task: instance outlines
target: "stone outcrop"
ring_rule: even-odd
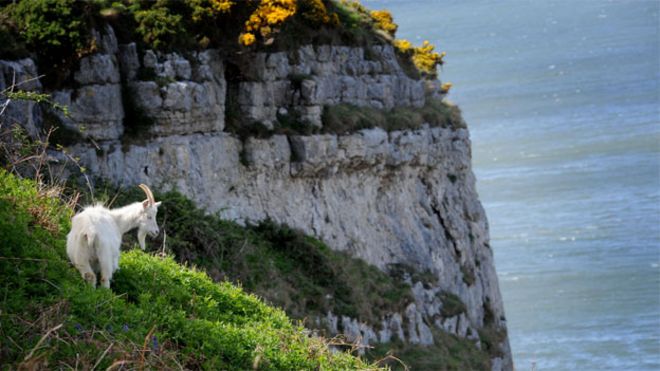
[[[321,119],[324,106],[344,103],[381,109],[390,109],[396,107],[420,107],[424,105],[427,86],[423,81],[408,77],[398,63],[392,45],[377,45],[366,47],[329,46],[305,46],[291,52],[263,53],[249,53],[227,56],[214,49],[183,54],[155,52],[149,49],[140,55],[134,43],[119,45],[111,27],[106,26],[102,32],[95,33],[99,52],[82,58],[73,74],[74,85],[53,92],[54,101],[69,108],[70,116],[57,113],[64,126],[96,141],[116,140],[122,138],[125,131],[135,132],[137,127],[149,136],[165,136],[183,134],[221,132],[225,126],[226,104],[233,104],[232,108],[244,124],[259,123],[271,129],[279,119],[292,119],[317,127],[322,127]]]
[[[28,58],[15,61],[4,61],[0,60],[0,92],[9,91],[16,91],[20,90],[32,92],[41,92],[42,86],[38,78],[37,68],[33,60]],[[29,100],[17,100],[11,101],[2,97],[0,100],[0,111],[3,113],[0,116],[0,127],[6,128],[10,125],[19,124],[33,137],[37,137],[39,134],[42,112],[39,106],[36,102]]]
[[[435,279],[431,284],[408,277],[414,300],[399,313],[390,313],[374,325],[331,313],[314,320],[334,333],[342,332],[350,339],[369,344],[397,339],[421,345],[433,344],[435,331],[444,331],[481,345],[478,332],[485,328],[505,333],[506,323],[489,241],[487,219],[476,194],[467,129],[424,126],[417,130],[387,132],[375,127],[344,135],[275,135],[266,139],[249,138],[242,140],[223,130],[228,109],[237,109],[246,124],[253,120],[272,126],[279,116],[295,114],[308,123],[319,127],[323,106],[343,103],[386,109],[398,106],[417,107],[424,106],[426,83],[405,76],[390,46],[357,47],[307,46],[291,52],[250,54],[230,58],[215,50],[183,54],[139,53],[135,44],[118,45],[110,27],[96,35],[99,52],[83,58],[72,76],[75,84],[52,93],[57,102],[69,106],[70,117],[61,117],[64,125],[95,141],[80,143],[69,149],[91,173],[125,185],[145,183],[162,190],[177,189],[210,211],[238,221],[272,219],[298,228],[325,241],[332,249],[346,251],[384,270],[400,263],[431,274]],[[38,76],[34,63],[29,59],[11,62],[0,61],[0,88],[4,88],[15,74],[20,82]],[[41,118],[38,106],[28,101],[12,107],[7,116],[34,132],[38,130]],[[505,335],[493,360],[494,369],[512,369],[508,340]],[[465,310],[447,315],[443,294],[455,294],[465,306]],[[142,129],[142,140],[127,137],[128,128],[134,132],[136,124]],[[24,87],[39,91],[42,86],[34,79]],[[128,122],[127,117],[145,119],[147,123]]]
[[[164,54],[147,51],[140,62],[133,43],[122,50],[122,60],[128,82],[129,93],[137,108],[152,120],[149,130],[152,135],[166,135],[222,131],[224,127],[225,99],[226,88],[223,65],[217,50],[209,50],[192,53],[190,60],[175,53]],[[151,75],[152,80],[140,80],[138,72],[141,68]]]
[[[323,106],[344,103],[386,109],[390,109],[396,106],[410,106],[419,107],[424,104],[424,85],[422,81],[409,78],[400,67],[391,46],[377,45],[369,48],[355,47],[306,46],[292,52],[260,53],[246,56],[249,62],[239,64],[244,67],[239,69],[245,80],[239,83],[237,100],[247,121],[260,122],[270,127],[277,119],[277,115],[284,107],[287,112],[296,114],[310,124],[320,128]]]
[[[61,122],[70,130],[78,131],[83,137],[87,137],[97,140],[115,140],[121,137],[124,131],[124,109],[122,101],[122,88],[120,82],[119,64],[116,55],[118,51],[117,40],[111,27],[107,26],[102,34],[95,34],[99,52],[82,58],[79,63],[79,69],[72,74],[77,86],[53,92],[53,99],[56,103],[68,107],[70,115],[66,116],[61,112],[57,112]]]

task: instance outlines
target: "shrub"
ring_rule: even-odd
[[[21,33],[27,42],[39,48],[72,48],[71,52],[86,47],[89,40],[87,25],[83,17],[84,9],[79,3],[73,0],[34,0],[30,1],[21,1],[13,5],[11,9],[12,16],[21,29]]]
[[[393,41],[393,44],[400,55],[410,59],[418,71],[425,77],[433,79],[437,78],[437,66],[444,64],[443,58],[446,54],[445,52],[439,53],[434,51],[435,47],[427,41],[423,42],[422,46],[415,47],[407,40],[401,39]]]
[[[370,14],[375,23],[375,26],[379,29],[383,30],[387,33],[393,38],[399,26],[393,22],[393,18],[390,12],[386,10],[377,10],[375,11],[371,11]]]
[[[185,31],[182,21],[182,16],[179,14],[172,14],[167,7],[156,7],[149,9],[142,9],[134,11],[134,18],[138,25],[136,30],[142,37],[142,41],[156,49],[160,49],[165,45],[171,44],[176,37]]]
[[[329,13],[327,8],[323,1],[324,0],[310,0],[299,2],[298,6],[303,17],[305,19],[313,24],[323,24],[325,25],[330,24],[335,26],[339,24],[339,19],[336,13]]]
[[[28,49],[37,53],[40,72],[46,74],[46,82],[58,84],[66,77],[64,71],[68,70],[78,57],[95,50],[95,46],[92,42],[90,30],[93,22],[92,16],[96,4],[71,0],[32,0],[17,2],[6,7],[5,10],[18,30],[21,39],[25,41]]]
[[[245,23],[245,32],[239,38],[242,44],[246,46],[251,45],[256,40],[255,36],[259,36],[268,41],[275,33],[279,32],[278,28],[288,19],[292,17],[297,11],[297,0],[262,0]]]

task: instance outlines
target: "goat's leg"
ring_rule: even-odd
[[[97,278],[94,272],[89,264],[83,264],[85,263],[81,264],[77,264],[77,267],[83,279],[93,287],[96,287],[97,282]]]
[[[110,288],[110,280],[112,279],[113,271],[112,262],[105,262],[107,263],[101,265],[100,280],[100,284],[101,286],[106,288]]]

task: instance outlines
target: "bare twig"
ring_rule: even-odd
[[[144,369],[145,354],[148,350],[147,349],[147,345],[156,328],[155,324],[150,330],[146,336],[144,340],[143,346],[141,352],[140,362],[139,369],[142,370]]]
[[[108,371],[118,368],[126,364],[132,363],[130,361],[126,360],[118,360],[113,363],[107,368],[106,367],[106,371]]]
[[[114,342],[110,344],[101,355],[92,368],[92,370],[96,369],[96,368],[100,363],[112,347],[114,344]]]
[[[64,324],[59,324],[46,332],[37,343],[29,353],[24,359],[23,362],[27,362],[33,356],[35,352],[41,345],[50,335],[52,333],[55,331],[59,330],[63,325]]]

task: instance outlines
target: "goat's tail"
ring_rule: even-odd
[[[96,232],[92,230],[93,231],[87,231],[83,233],[82,232],[81,240],[81,244],[89,249],[94,249],[95,245],[96,236]]]

